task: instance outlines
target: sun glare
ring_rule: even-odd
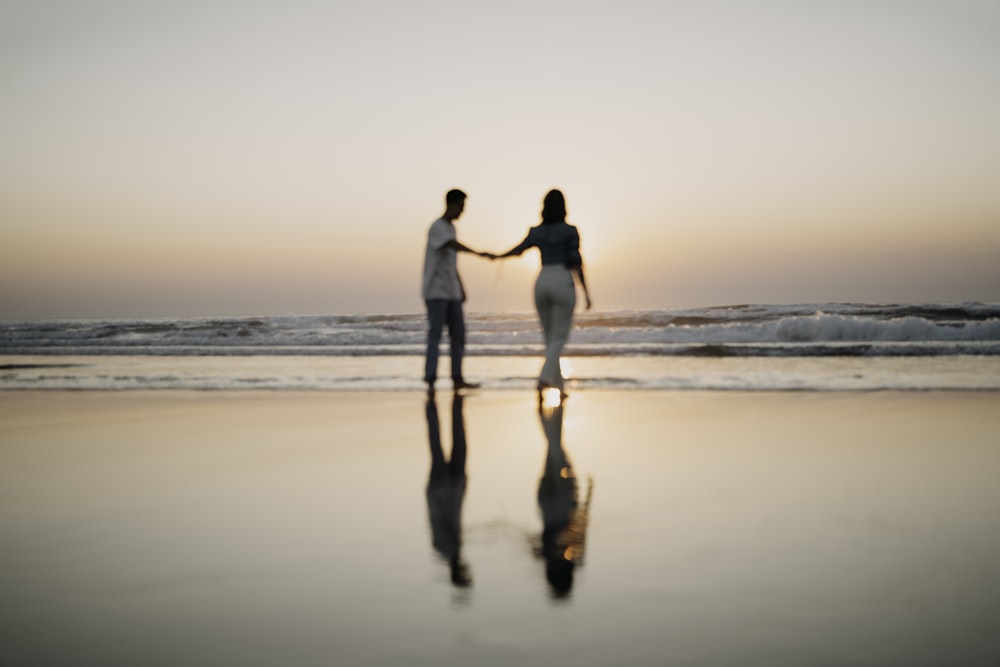
[[[561,400],[561,389],[551,387],[542,390],[542,403],[543,407],[553,409],[559,407]]]

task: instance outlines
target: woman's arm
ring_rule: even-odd
[[[531,239],[531,232],[530,229],[528,234],[521,243],[502,254],[496,255],[495,258],[498,259],[521,255],[526,250],[534,245],[533,241]]]
[[[495,258],[498,259],[506,258],[514,256],[519,256],[524,253],[525,248],[521,244],[513,248],[502,254],[496,255]]]
[[[584,273],[582,256],[579,249],[580,244],[579,231],[574,227],[570,226],[570,235],[568,241],[569,248],[567,265],[573,274],[575,274],[583,290],[586,301],[586,309],[590,310],[592,305]]]
[[[572,268],[572,272],[576,274],[584,294],[586,302],[586,310],[591,310],[592,304],[585,278],[582,264]]]

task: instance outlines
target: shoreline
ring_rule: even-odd
[[[421,378],[422,358],[414,356],[315,357],[277,356],[224,356],[206,357],[138,356],[0,356],[0,391],[106,391],[192,390],[207,391],[425,391]],[[860,391],[897,390],[1000,391],[1000,357],[906,357],[862,358],[820,357],[748,358],[648,357],[568,357],[563,358],[570,394],[608,390],[753,391]],[[502,357],[472,357],[466,358],[465,373],[473,381],[484,383],[484,391],[532,391],[542,360],[534,356]],[[450,390],[450,380],[441,377],[440,388]]]
[[[993,585],[1000,575],[998,410],[995,392],[769,392],[641,390],[579,390],[558,410],[540,414],[533,391],[479,390],[463,394],[441,389],[432,400],[419,391],[0,391],[0,622],[8,631],[7,659],[32,664],[302,664],[530,664],[544,660],[580,665],[694,663],[720,667],[748,662],[790,667],[803,664],[994,664],[1000,656],[1000,642],[990,630],[1000,609]],[[546,518],[573,508],[572,494],[544,499],[542,479],[551,468],[581,503],[594,484],[570,591],[555,596],[541,552]],[[437,438],[446,457],[464,442],[461,492],[443,504],[431,504],[432,452]],[[467,568],[470,584],[456,586],[442,552],[453,549]],[[451,522],[435,520],[442,507],[453,512]]]

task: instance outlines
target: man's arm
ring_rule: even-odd
[[[471,253],[483,257],[492,257],[490,253],[477,251],[468,247],[456,240],[452,239],[446,243],[443,247],[453,248],[457,251]]]

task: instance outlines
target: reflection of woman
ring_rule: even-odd
[[[582,506],[578,502],[578,489],[577,480],[571,464],[562,445],[563,406],[552,409],[538,408],[548,445],[544,471],[539,483],[538,500],[543,522],[543,529],[539,555],[545,560],[546,576],[554,596],[560,598],[568,596],[572,588],[575,567],[583,561],[592,482],[588,488],[587,496]]]
[[[426,414],[431,455],[431,467],[426,492],[433,547],[449,564],[452,584],[459,587],[471,586],[471,578],[466,564],[461,556],[462,537],[461,532],[461,515],[466,487],[466,456],[467,452],[463,414],[463,397],[456,392],[452,404],[452,426],[453,444],[450,459],[445,458],[441,442],[438,412],[434,394],[429,394],[426,406]]]
[[[577,228],[566,223],[566,208],[563,194],[558,190],[551,190],[544,198],[541,224],[530,229],[524,240],[518,245],[497,258],[519,256],[530,247],[537,247],[541,255],[542,268],[535,285],[535,302],[545,339],[545,362],[539,377],[538,386],[540,390],[551,386],[563,390],[563,379],[560,371],[559,358],[569,336],[576,299],[574,280],[575,274],[583,290],[588,311],[592,305],[585,280],[579,247],[580,240]]]

